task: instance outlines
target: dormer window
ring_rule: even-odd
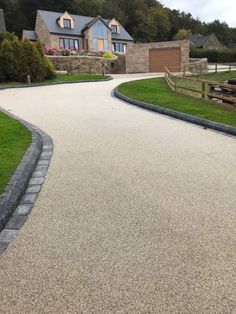
[[[113,34],[117,34],[118,32],[118,30],[117,25],[111,25],[112,33]]]
[[[63,27],[67,29],[71,29],[71,20],[69,19],[63,19]]]

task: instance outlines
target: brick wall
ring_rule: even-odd
[[[189,62],[189,42],[188,40],[185,40],[181,41],[159,42],[152,43],[130,44],[127,45],[126,58],[126,69],[127,73],[145,73],[149,72],[149,49],[154,48],[181,48],[181,65],[190,63]]]

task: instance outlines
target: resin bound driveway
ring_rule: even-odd
[[[53,138],[55,147],[51,165],[43,189],[29,218],[16,239],[0,258],[0,313],[7,313],[230,313],[236,313],[236,139],[173,119],[136,108],[113,98],[110,93],[117,84],[130,79],[119,76],[113,81],[105,82],[67,85],[0,91],[0,103],[6,109],[41,128]]]

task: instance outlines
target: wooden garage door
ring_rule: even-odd
[[[149,71],[152,72],[164,72],[166,66],[167,67],[180,66],[181,64],[181,49],[179,48],[164,48],[160,49],[150,49],[149,52]]]

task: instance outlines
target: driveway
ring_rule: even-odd
[[[45,184],[31,215],[18,236],[0,258],[0,313],[7,313],[236,313],[236,139],[189,124],[134,107],[112,98],[111,91],[116,85],[132,78],[117,77],[113,81],[0,91],[0,104],[6,109],[41,128],[53,138],[55,146],[53,158]]]

